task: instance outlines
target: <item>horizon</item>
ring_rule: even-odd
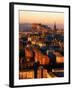
[[[55,22],[56,24],[57,25],[62,25],[63,28],[64,24],[64,13],[60,12],[61,13],[57,12],[41,12],[37,11],[39,12],[35,11],[19,11],[19,24],[30,23],[30,24],[35,23],[39,23],[47,25],[51,24],[49,25],[54,25]]]
[[[19,23],[19,25],[20,29],[24,28],[25,25],[30,25],[35,23],[31,23],[25,22],[27,23]],[[36,23],[34,24],[39,24],[46,25],[52,29],[53,29],[55,23],[53,24],[46,24],[40,23]],[[56,24],[56,28],[59,29],[64,29],[64,25],[60,24]],[[21,27],[21,25],[22,25],[22,26]]]

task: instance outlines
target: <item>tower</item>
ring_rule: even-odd
[[[56,34],[57,30],[56,25],[56,23],[54,23],[53,34]]]
[[[54,30],[56,30],[56,23],[54,23]]]

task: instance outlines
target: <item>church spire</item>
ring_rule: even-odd
[[[54,30],[56,30],[56,21],[54,24]]]

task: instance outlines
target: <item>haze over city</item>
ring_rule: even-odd
[[[28,23],[32,24],[30,23],[39,23],[48,25],[52,27],[52,26],[55,22],[57,26],[57,28],[62,28],[63,30],[64,26],[64,13],[60,12],[61,13],[57,12],[59,13],[55,12],[44,12],[30,11],[19,11],[19,23],[21,24]]]
[[[29,79],[46,78],[51,78],[60,77],[64,77],[64,13],[46,12],[30,11],[20,11],[19,14],[19,79]]]

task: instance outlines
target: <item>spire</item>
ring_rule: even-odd
[[[56,21],[54,24],[54,30],[56,30]]]

